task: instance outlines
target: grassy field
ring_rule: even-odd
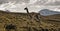
[[[60,15],[56,15],[54,16],[54,15],[51,15],[51,16],[41,16],[41,15],[39,15],[39,13],[31,13],[29,15],[27,13],[13,13],[12,12],[10,13],[10,12],[3,12],[3,11],[0,11],[0,31],[7,31],[7,29],[5,28],[6,25],[12,24],[16,26],[16,30],[15,31],[44,31],[44,30],[46,31],[49,30],[49,31],[54,31],[54,30],[57,31],[60,30],[60,24],[59,23],[60,23],[60,17],[59,17]],[[11,31],[14,31],[13,29]],[[29,16],[29,15],[31,15]],[[31,17],[30,17],[31,16]]]

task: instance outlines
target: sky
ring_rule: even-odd
[[[25,13],[27,12],[23,9],[26,7],[28,7],[29,11],[30,12],[34,12],[38,13],[41,9],[50,9],[54,11],[60,11],[60,0],[0,0],[0,10],[7,11],[7,10],[11,12],[21,12]]]

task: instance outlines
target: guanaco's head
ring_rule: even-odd
[[[25,9],[24,7],[24,10],[28,10],[27,6]]]

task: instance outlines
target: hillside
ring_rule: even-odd
[[[48,30],[52,31],[53,28],[53,31],[56,30],[58,31],[60,27],[60,26],[59,22],[49,21],[48,21],[49,17],[51,19],[53,19],[53,16],[42,16],[38,14],[40,13],[30,13],[31,17],[29,17],[27,13],[18,13],[8,12],[0,11],[0,31],[4,31],[8,30],[4,27],[6,27],[6,25],[12,24],[16,26],[16,31],[41,31],[46,30],[44,31]],[[58,15],[54,16],[56,17],[60,15]],[[10,31],[15,31],[13,29]],[[47,18],[48,18],[48,19],[44,19]],[[59,17],[58,18],[60,19]]]

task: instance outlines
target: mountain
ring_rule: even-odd
[[[60,12],[55,11],[47,9],[42,9],[39,13],[41,14],[39,15],[46,16],[58,14],[60,14]]]

